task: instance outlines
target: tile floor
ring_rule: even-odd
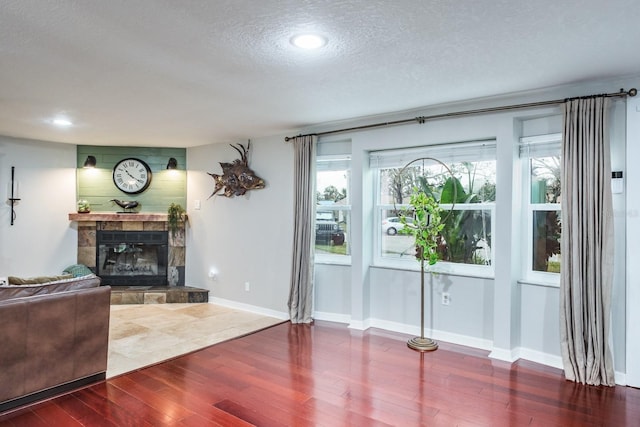
[[[283,322],[284,320],[206,303],[153,304],[111,305],[111,312],[107,374],[108,378],[152,364],[214,344]]]

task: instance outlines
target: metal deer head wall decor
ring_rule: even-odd
[[[217,194],[220,190],[225,189],[221,195],[229,197],[244,195],[249,190],[265,188],[265,183],[263,179],[257,176],[254,172],[248,165],[247,155],[250,149],[250,140],[246,148],[241,144],[237,144],[240,148],[230,144],[242,157],[233,161],[233,163],[219,162],[223,172],[222,175],[208,173],[215,180],[215,187],[213,192],[209,198]]]

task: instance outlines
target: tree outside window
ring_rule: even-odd
[[[531,267],[533,271],[560,273],[560,249],[561,227],[560,205],[561,191],[561,172],[560,155],[556,156],[536,157],[530,158],[530,200],[532,224],[532,252]]]
[[[441,165],[430,163],[408,168],[388,168],[380,170],[380,203],[383,226],[381,236],[382,257],[402,257],[410,254],[410,250],[398,245],[397,240],[402,235],[396,235],[394,225],[388,226],[399,213],[395,210],[405,206],[414,187],[434,198],[444,210],[442,217],[444,227],[438,239],[437,253],[440,260],[453,263],[468,264],[491,265],[491,238],[493,206],[495,202],[495,161],[476,161],[456,162],[449,165],[450,172]],[[389,204],[395,205],[395,209],[388,209]]]

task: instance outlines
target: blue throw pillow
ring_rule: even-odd
[[[63,272],[70,274],[74,277],[80,277],[88,275],[93,274],[93,271],[92,271],[86,266],[82,264],[76,264],[68,267],[63,270]]]

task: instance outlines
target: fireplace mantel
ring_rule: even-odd
[[[168,217],[168,213],[149,213],[145,212],[141,213],[126,213],[104,212],[93,212],[89,213],[69,213],[69,221],[85,222],[92,221],[94,222],[99,221],[107,221],[122,222],[133,221],[156,222],[167,222]]]

